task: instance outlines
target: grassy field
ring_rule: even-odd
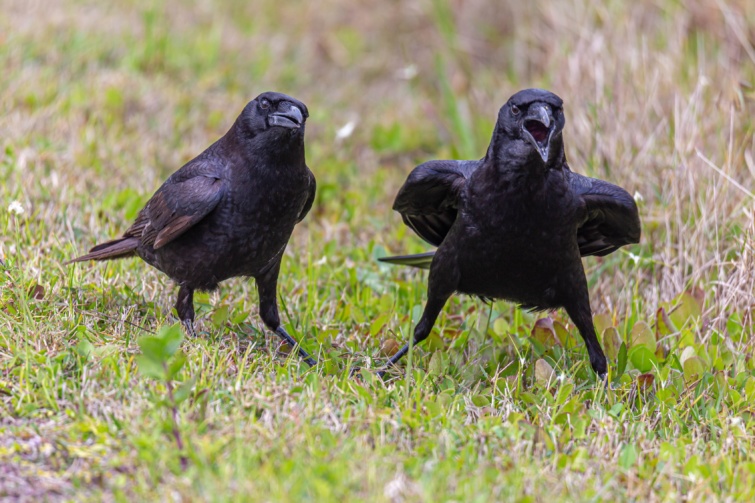
[[[486,0],[178,2],[16,1],[0,0],[0,481],[0,500],[329,501],[745,501],[755,499],[755,297],[755,4],[746,0],[679,0],[520,2]],[[567,155],[573,170],[622,185],[640,201],[643,242],[602,259],[585,259],[597,326],[612,362],[610,388],[596,384],[576,330],[560,310],[545,321],[501,301],[490,306],[460,295],[448,303],[430,339],[385,383],[366,370],[361,381],[347,376],[352,364],[375,370],[409,335],[426,297],[426,274],[377,264],[376,256],[428,250],[390,209],[394,195],[413,165],[434,158],[479,158],[486,148],[498,109],[517,89],[547,87],[565,99]],[[63,267],[63,261],[124,230],[162,180],[224,133],[247,101],[266,89],[289,93],[308,104],[307,160],[319,183],[314,211],[297,228],[284,258],[279,289],[285,326],[323,363],[310,371],[261,326],[253,282],[235,278],[210,295],[197,296],[199,339],[183,340],[177,353],[173,284],[139,260]],[[160,364],[174,368],[168,380]]]

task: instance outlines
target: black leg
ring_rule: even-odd
[[[570,299],[564,306],[569,316],[578,329],[585,343],[588,353],[592,369],[604,380],[607,375],[607,360],[598,340],[593,323],[588,291],[586,281],[583,274],[580,278],[574,278],[572,285],[577,285],[566,297]]]
[[[187,333],[190,337],[196,337],[196,333],[194,329],[193,324],[195,313],[193,303],[193,289],[189,288],[185,286],[181,286],[179,290],[177,300],[175,306],[179,319],[184,326]]]
[[[301,358],[311,367],[316,365],[317,361],[311,357],[281,325],[278,310],[276,294],[277,288],[277,280],[280,264],[280,260],[278,263],[272,267],[263,275],[256,278],[257,287],[259,296],[260,308],[260,315],[265,325],[293,348],[296,348]]]
[[[414,331],[413,344],[417,345],[428,337],[440,312],[448,299],[455,289],[455,274],[447,268],[443,267],[443,255],[436,254],[432,265],[428,283],[428,300],[422,315]],[[407,343],[390,359],[384,368],[377,372],[382,379],[388,369],[393,366],[408,353],[411,344]]]

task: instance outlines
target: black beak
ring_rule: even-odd
[[[550,142],[552,136],[555,129],[555,122],[552,118],[552,114],[551,107],[541,102],[530,105],[522,126],[525,137],[537,150],[544,162],[548,162]]]
[[[268,117],[269,126],[275,126],[293,129],[297,129],[300,128],[304,121],[303,115],[300,109],[295,105],[291,105],[287,111],[282,111],[271,113]]]

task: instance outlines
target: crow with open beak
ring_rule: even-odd
[[[190,334],[194,335],[193,322],[194,318],[193,295],[195,290],[214,290],[222,280],[239,276],[255,277],[259,297],[260,316],[267,327],[292,346],[309,365],[317,364],[281,326],[276,298],[277,282],[282,256],[295,225],[305,217],[314,202],[316,185],[314,176],[305,163],[304,133],[308,109],[302,102],[282,93],[266,92],[248,103],[225,135],[169,177],[155,193],[122,237],[96,246],[86,254],[70,261],[107,260],[137,256],[166,274],[178,284],[177,314]]]
[[[398,193],[393,208],[401,214],[404,222],[426,241],[439,248],[434,252],[380,259],[387,262],[429,269],[428,298],[423,314],[414,331],[414,344],[418,344],[429,335],[437,317],[450,295],[456,292],[474,295],[489,299],[505,299],[537,311],[564,307],[584,339],[592,368],[601,378],[607,374],[607,363],[593,325],[588,291],[581,256],[606,255],[625,245],[640,242],[640,221],[635,201],[624,189],[606,182],[576,174],[570,170],[565,157],[562,132],[565,124],[562,99],[552,93],[538,88],[516,92],[500,110],[490,145],[484,158],[478,161],[430,161],[416,167]],[[397,363],[409,350],[409,343],[389,360],[388,367]]]

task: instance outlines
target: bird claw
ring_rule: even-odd
[[[188,337],[195,338],[197,338],[197,334],[193,326],[193,322],[190,320],[182,320],[182,323],[186,332]]]

